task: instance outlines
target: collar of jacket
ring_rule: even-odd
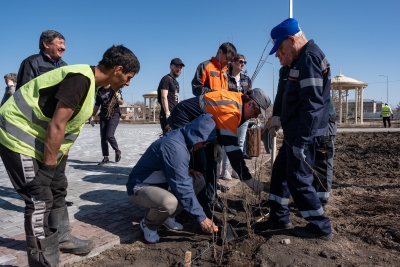
[[[227,66],[225,66],[221,68],[220,62],[214,57],[212,57],[211,60],[212,63],[216,68],[222,70],[220,71],[225,70],[227,69]]]
[[[59,63],[61,59],[60,59],[57,61],[54,60],[49,57],[45,54],[44,53],[43,51],[40,51],[40,53],[44,59],[45,59],[51,62],[54,66],[59,67]]]
[[[313,45],[314,44],[314,40],[312,39],[308,41],[300,50],[297,56],[292,62],[290,66],[292,67],[294,64],[294,63],[298,61],[298,60],[306,50],[307,49],[309,45]]]

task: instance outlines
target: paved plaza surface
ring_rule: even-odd
[[[69,183],[67,200],[74,202],[74,205],[68,208],[72,233],[81,238],[92,238],[96,243],[96,247],[91,253],[85,256],[78,256],[66,253],[61,255],[61,266],[70,263],[82,260],[87,257],[91,257],[117,244],[138,238],[142,233],[138,224],[145,214],[145,209],[135,205],[128,198],[125,185],[129,174],[132,168],[150,144],[158,138],[161,131],[159,124],[152,125],[146,124],[136,125],[120,124],[115,135],[122,153],[122,160],[118,163],[114,163],[104,166],[97,165],[102,159],[100,140],[99,125],[92,127],[86,124],[77,141],[70,151],[66,171],[66,175]],[[27,266],[26,247],[24,228],[24,204],[21,197],[14,190],[3,165],[0,160],[0,266]],[[259,158],[263,163],[270,159],[269,155],[263,153]],[[110,160],[114,161],[114,151],[110,148]],[[246,161],[250,169],[261,163],[251,165],[251,161]],[[239,180],[234,179],[226,185],[232,186]],[[253,158],[254,162],[257,158]]]

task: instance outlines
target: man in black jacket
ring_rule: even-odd
[[[38,76],[56,68],[68,65],[61,59],[66,49],[64,36],[60,33],[56,31],[52,30],[48,30],[41,33],[39,43],[39,47],[40,51],[39,54],[32,55],[22,61],[20,68],[18,72],[17,83],[16,91],[25,84]]]

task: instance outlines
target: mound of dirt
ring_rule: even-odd
[[[399,266],[400,256],[400,133],[339,133],[336,140],[335,171],[331,197],[325,210],[332,223],[334,237],[332,242],[296,238],[290,230],[266,230],[254,222],[266,220],[268,212],[267,194],[263,193],[259,196],[254,196],[246,187],[239,185],[221,195],[222,200],[239,212],[235,215],[215,212],[215,215],[234,226],[238,234],[237,238],[227,243],[219,237],[214,237],[202,233],[197,223],[193,222],[187,214],[180,214],[176,219],[184,225],[185,232],[173,232],[163,229],[158,232],[161,237],[160,243],[153,245],[145,245],[139,240],[117,246],[94,257],[69,266],[184,266],[183,262],[185,251],[192,251],[193,266]],[[306,221],[302,219],[294,203],[290,203],[293,225],[305,225]],[[258,174],[258,178],[268,182],[270,167],[268,163]]]

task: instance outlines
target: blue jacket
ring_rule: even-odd
[[[182,128],[177,129],[168,133],[161,138],[152,143],[131,171],[127,184],[126,183],[128,196],[134,194],[133,189],[137,183],[146,183],[166,189],[170,187],[172,192],[176,197],[186,211],[194,217],[199,222],[205,220],[206,216],[198,201],[194,191],[192,177],[188,176],[190,152],[194,144],[209,141],[216,139],[216,128],[211,114],[203,114]],[[158,180],[154,179],[147,179],[150,175],[161,171],[163,175],[158,175]]]
[[[330,65],[324,54],[311,39],[301,50],[296,58],[291,64],[288,78],[285,87],[282,101],[281,122],[282,128],[285,136],[296,136],[293,146],[302,148],[307,144],[315,137],[324,135],[328,129],[330,102],[330,86],[331,80]]]

